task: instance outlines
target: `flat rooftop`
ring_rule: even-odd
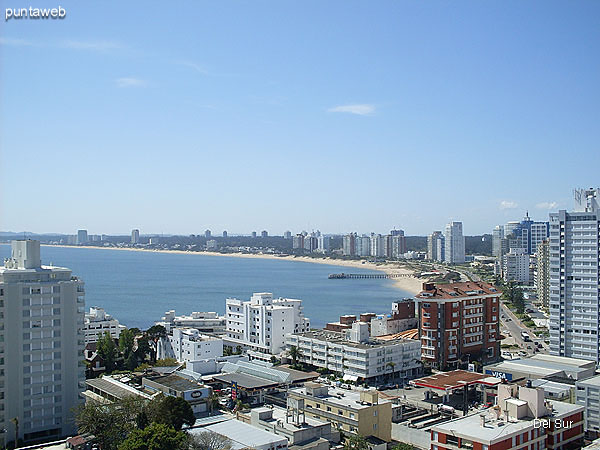
[[[214,380],[229,384],[236,382],[238,386],[244,389],[261,389],[271,387],[277,387],[280,383],[276,381],[266,379],[243,373],[237,372],[239,373],[225,373],[217,374],[212,377]]]
[[[480,384],[493,386],[501,383],[500,379],[492,377],[488,375],[462,370],[457,370],[449,372],[441,373],[409,381],[410,383],[418,386],[446,391],[458,389],[464,387],[465,385]]]
[[[279,444],[287,445],[287,438],[265,431],[261,429],[237,420],[232,419],[207,426],[203,428],[195,428],[187,430],[192,434],[199,434],[206,431],[211,431],[229,438],[233,443],[232,448],[236,450],[251,448],[258,448],[264,446],[269,446],[274,448]]]
[[[596,376],[580,381],[577,382],[577,385],[600,387],[600,375],[596,375]],[[599,440],[599,444],[600,446],[600,442]]]
[[[360,395],[361,390],[348,390],[330,386],[326,386],[328,387],[327,395],[315,397],[308,394],[306,386],[298,388],[290,389],[287,394],[294,393],[324,400],[333,404],[354,409],[356,410],[370,407],[370,405],[365,404],[361,404]],[[379,392],[378,399],[378,404],[389,403],[390,400],[383,398]]]
[[[260,412],[267,411],[272,411],[272,418],[270,421],[278,423],[279,426],[291,431],[296,431],[309,428],[321,427],[329,424],[329,422],[316,419],[308,416],[304,418],[304,423],[298,426],[291,422],[291,417],[286,417],[286,409],[278,406],[273,406],[273,408],[262,407],[251,410]],[[290,422],[286,421],[290,419]]]
[[[424,287],[427,285],[432,285],[431,289],[425,289],[415,296],[417,299],[432,300],[446,300],[473,297],[474,296],[498,296],[503,293],[489,283],[479,282],[472,282],[461,282],[445,284],[436,284],[424,283]]]
[[[506,439],[514,434],[519,434],[533,427],[534,418],[528,418],[511,422],[509,422],[502,418],[498,420],[491,410],[485,410],[485,412],[480,412],[441,424],[433,426],[432,430],[460,437],[476,440],[490,444]],[[548,419],[556,417],[563,417],[579,410],[583,410],[583,406],[554,401],[550,401],[554,410],[551,415],[544,417]],[[481,426],[481,417],[483,414],[486,418],[486,426]]]
[[[146,377],[142,380],[148,380],[179,391],[183,391],[194,390],[204,386],[198,383],[174,374],[169,375],[154,377]]]
[[[590,370],[592,374],[595,370],[595,362],[563,357],[547,355],[535,355],[530,358],[508,360],[486,367],[486,369],[491,369],[502,372],[507,372],[511,373],[516,371],[531,376],[545,377],[552,376],[559,376],[568,377],[568,374],[577,375]]]
[[[415,342],[411,339],[406,339],[399,337],[384,339],[380,339],[377,337],[371,337],[368,342],[359,343],[348,341],[345,337],[344,333],[328,330],[316,330],[318,331],[313,331],[295,334],[295,336],[302,336],[302,337],[314,339],[361,349],[366,349],[393,345],[402,343]]]

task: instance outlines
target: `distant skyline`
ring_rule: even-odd
[[[205,229],[247,234],[265,229],[271,234],[318,229],[325,233],[383,233],[399,227],[409,235],[425,235],[453,220],[463,221],[465,235],[489,234],[495,225],[522,219],[528,209],[532,220],[548,220],[548,212],[572,208],[572,189],[599,186],[600,100],[600,3],[596,1],[417,2],[403,1],[206,2],[90,1],[61,1],[68,15],[61,21],[13,20],[3,22],[0,37],[0,230],[74,234],[81,227],[93,234],[127,234],[137,227],[144,234],[203,234]],[[57,7],[51,0],[37,0],[34,7]]]

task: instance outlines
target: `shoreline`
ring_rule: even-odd
[[[410,274],[414,276],[389,279],[397,289],[414,294],[418,294],[422,289],[423,280],[418,278],[413,275],[415,271],[402,267],[402,263],[384,263],[376,264],[372,262],[351,260],[339,260],[328,258],[318,259],[305,256],[294,256],[290,255],[282,256],[271,254],[224,253],[205,251],[197,252],[182,250],[149,249],[137,248],[109,247],[63,245],[41,244],[45,247],[75,248],[105,250],[130,251],[158,253],[214,256],[253,259],[264,259],[294,261],[309,263],[313,263],[344,267],[368,269],[382,272],[388,274]]]

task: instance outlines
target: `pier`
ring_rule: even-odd
[[[337,274],[329,274],[328,278],[331,279],[379,279],[392,278],[411,277],[413,274],[387,274],[383,273],[375,274],[364,274],[342,273]]]

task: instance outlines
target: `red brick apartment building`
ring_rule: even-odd
[[[498,405],[484,411],[434,426],[431,430],[431,450],[455,450],[459,449],[480,450],[540,450],[544,449],[561,450],[580,449],[583,443],[583,406],[560,402],[544,401],[544,392],[542,388],[519,387],[512,385],[500,385],[498,393]]]
[[[460,362],[477,361],[484,363],[496,361],[499,356],[500,350],[499,330],[500,300],[501,292],[488,283],[478,282],[460,282],[456,283],[444,284],[423,283],[423,290],[415,297],[419,303],[419,331],[422,347],[422,359],[425,364],[437,369],[444,370],[457,368]]]

